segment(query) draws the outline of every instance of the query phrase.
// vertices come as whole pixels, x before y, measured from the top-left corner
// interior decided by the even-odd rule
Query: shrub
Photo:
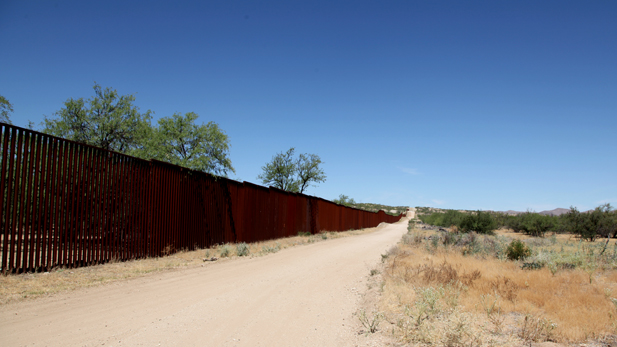
[[[506,254],[508,259],[513,260],[521,260],[526,258],[531,255],[531,250],[520,240],[516,239],[511,242],[508,246],[506,250]]]
[[[550,341],[552,336],[552,331],[557,327],[550,319],[538,317],[532,316],[534,315],[526,314],[521,324],[519,335],[522,339],[528,342],[537,342]]]
[[[411,245],[418,244],[423,242],[424,238],[421,233],[415,232],[411,232],[413,233],[408,233],[402,236],[402,243],[404,244]]]
[[[236,255],[240,257],[249,255],[250,251],[249,246],[245,243],[243,242],[236,245]]]
[[[515,232],[517,233],[522,232],[524,230],[522,221],[523,221],[522,215],[518,215],[516,216],[508,216],[508,217],[505,223],[505,226],[511,229]]]
[[[520,216],[521,221],[520,226],[523,232],[535,237],[544,237],[544,234],[555,227],[555,221],[556,217],[542,215],[535,213],[531,213],[527,212]]]
[[[280,244],[276,243],[276,246],[267,246],[269,245],[262,246],[262,253],[275,253],[279,251],[280,249]]]
[[[417,217],[427,224],[444,227],[449,227],[453,225],[458,226],[467,214],[454,210],[448,210],[445,212],[438,212],[427,215],[420,215]]]
[[[474,231],[478,233],[486,234],[490,233],[497,228],[497,224],[495,220],[489,212],[478,211],[474,214],[467,215],[461,220],[460,225],[461,231],[466,232]]]
[[[443,239],[443,243],[445,246],[452,245],[456,244],[461,238],[462,237],[458,234],[453,233],[449,232],[446,232],[444,235]]]
[[[539,262],[535,262],[527,262],[523,263],[521,269],[526,270],[538,270],[544,267],[544,264]]]
[[[226,244],[220,247],[220,257],[222,258],[230,256],[231,250],[231,246],[228,244]]]
[[[583,239],[590,241],[594,241],[596,237],[607,237],[614,236],[617,231],[617,212],[613,211],[609,203],[598,207],[591,212],[587,213],[582,213],[572,206],[570,211],[566,216],[566,230],[570,232],[578,235]]]

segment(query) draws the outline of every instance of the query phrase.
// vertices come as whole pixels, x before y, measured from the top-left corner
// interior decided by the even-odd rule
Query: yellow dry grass
[[[489,257],[464,256],[459,250],[442,248],[432,251],[422,243],[414,245],[399,244],[392,252],[385,266],[382,310],[388,313],[393,324],[406,316],[411,317],[408,309],[418,305],[418,291],[428,287],[444,289],[443,299],[447,300],[449,291],[457,296],[457,303],[447,312],[463,312],[476,323],[467,325],[468,332],[467,340],[479,345],[501,345],[516,344],[526,339],[539,341],[576,342],[605,338],[617,332],[617,303],[613,302],[617,296],[617,270],[596,268],[591,272],[579,269],[558,271],[554,274],[547,268],[536,270],[522,270],[520,263]],[[561,247],[560,242],[568,242],[568,237],[560,237],[555,247]],[[434,330],[443,322],[438,319],[431,323]],[[451,314],[441,314],[441,320],[452,320]],[[441,332],[433,330],[432,334],[452,334],[444,328]],[[420,331],[416,323],[415,334]]]
[[[213,262],[204,260],[218,257],[217,261],[226,261],[237,257],[237,244],[228,244],[192,251],[181,251],[165,257],[141,259],[123,262],[114,262],[81,268],[69,269],[58,268],[50,272],[42,273],[31,273],[18,275],[0,276],[0,305],[77,289],[105,284],[127,279],[145,276],[149,274],[177,269],[205,266]],[[290,247],[337,238],[363,234],[375,231],[377,227],[343,232],[323,232],[316,235],[291,237],[247,244],[250,250],[249,257],[262,256]],[[225,257],[220,256],[224,249],[228,249],[229,254]]]

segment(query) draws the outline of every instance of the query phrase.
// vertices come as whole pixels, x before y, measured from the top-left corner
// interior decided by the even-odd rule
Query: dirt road
[[[370,271],[380,260],[381,256],[406,233],[407,217],[400,222],[381,226],[376,232],[286,249],[265,257],[245,258],[208,264],[204,267],[154,275],[113,284],[0,307],[0,345],[8,346],[352,346],[358,327],[357,318],[353,317],[361,293],[366,290],[366,281]]]

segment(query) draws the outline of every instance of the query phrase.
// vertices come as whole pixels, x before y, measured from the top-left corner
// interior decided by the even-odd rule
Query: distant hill
[[[447,209],[442,209],[430,207],[416,207],[416,214],[418,215],[436,213],[442,213],[447,211]],[[536,213],[543,215],[558,216],[569,213],[571,209],[561,208],[557,208],[552,210],[547,210],[539,212],[531,212]],[[487,211],[492,212],[503,213],[507,215],[518,215],[526,212],[522,211],[506,210],[508,211]],[[460,212],[467,213],[475,211],[463,210],[457,210]],[[586,213],[593,212],[594,209],[586,211],[581,211],[582,213]]]
[[[557,209],[541,211],[536,213],[543,215],[550,215],[557,216],[568,213],[571,209],[559,208],[555,208]],[[525,212],[509,210],[504,212],[502,212],[508,215],[516,215],[524,213]]]
[[[556,208],[556,209],[545,211],[539,212],[539,214],[544,215],[549,215],[558,216],[570,212],[570,209],[560,208]]]

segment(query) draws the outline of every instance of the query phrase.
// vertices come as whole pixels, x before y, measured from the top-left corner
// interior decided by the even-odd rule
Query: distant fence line
[[[402,216],[390,216],[382,211],[375,213],[339,205],[323,199],[231,180],[153,160],[148,161],[18,127],[0,123],[0,192],[1,270],[3,274],[14,272],[45,271],[58,266],[67,267],[86,266],[110,261],[162,256],[184,249],[191,250],[229,242],[253,242],[295,235],[299,232],[340,231],[378,226],[380,222],[396,223]]]

